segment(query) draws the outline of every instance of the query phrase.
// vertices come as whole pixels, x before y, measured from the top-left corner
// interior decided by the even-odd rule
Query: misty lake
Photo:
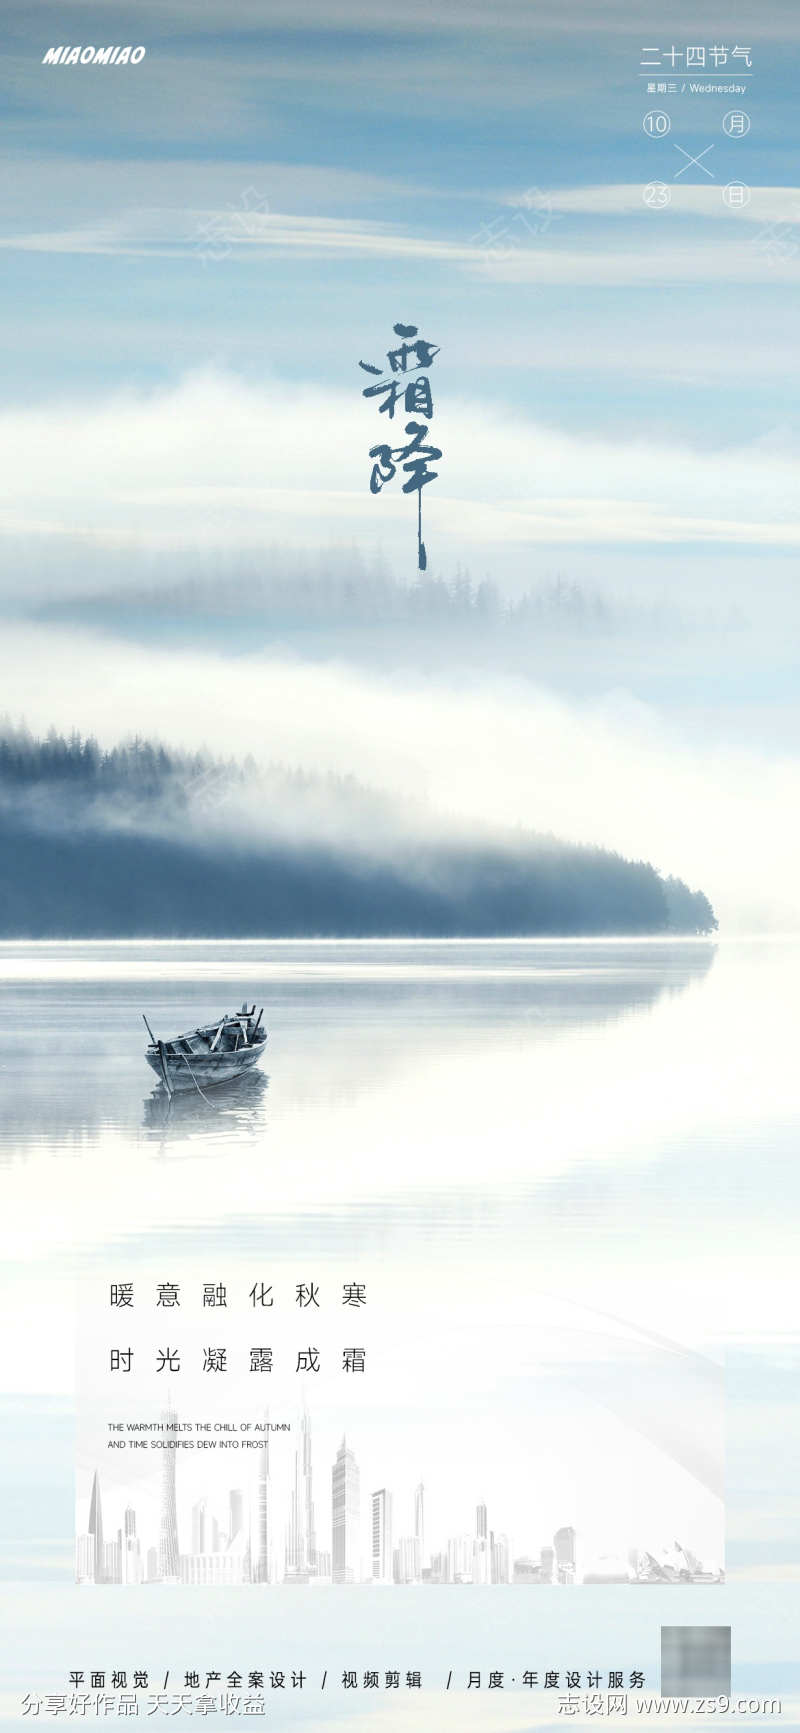
[[[797,1114],[791,1084],[794,1057],[786,1009],[795,996],[796,943],[655,942],[276,942],[6,943],[0,945],[0,1155],[6,1220],[39,1198],[42,1247],[88,1258],[97,1244],[159,1233],[245,1237],[259,1219],[292,1238],[400,1241],[411,1232],[445,1244],[479,1232],[524,1241],[537,1260],[597,1259],[685,1258],[697,1246],[703,1271],[730,1255],[728,1236],[748,1225],[747,1260],[779,1251],[787,1201],[797,1193],[796,1168],[789,1155]],[[167,1102],[144,1062],[144,1011],[157,1033],[168,1035],[239,1005],[246,998],[264,1004],[269,1040],[259,1071],[226,1088]]]
[[[497,1341],[530,1318],[553,1318],[554,1352],[581,1356],[592,1329],[641,1331],[662,1358],[677,1344],[738,1366],[757,1344],[760,1366],[793,1339],[798,1114],[792,1020],[798,957],[794,941],[638,941],[5,943],[0,946],[0,1230],[11,1303],[58,1291],[73,1277],[103,1282],[112,1268],[152,1273],[189,1260],[204,1279],[232,1261],[366,1272],[379,1281],[393,1332],[473,1308]],[[208,1095],[166,1099],[144,1063],[144,1011],[157,1033],[170,1036],[246,1000],[264,1004],[269,1041],[259,1072]],[[757,1564],[774,1550],[799,1557],[798,1524],[783,1502],[781,1543],[741,1530],[740,1558]],[[752,1443],[763,1396],[745,1380],[741,1393]],[[668,1442],[681,1461],[687,1437]]]

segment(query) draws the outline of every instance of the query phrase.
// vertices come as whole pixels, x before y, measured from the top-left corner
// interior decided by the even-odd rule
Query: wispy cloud
[[[741,220],[756,223],[779,223],[800,224],[800,186],[748,186],[749,202],[732,212],[723,199],[721,185],[670,184],[670,204],[668,212],[651,213],[643,202],[644,181],[638,183],[604,184],[568,187],[548,191],[545,200],[547,209],[567,215],[608,216],[638,216],[643,224],[653,224],[662,215],[669,221],[685,216],[717,219],[733,227]],[[514,209],[538,209],[536,199],[529,190],[504,192],[498,195],[500,202]]]
[[[700,244],[658,222],[672,213],[646,211],[638,194],[643,224],[625,243],[602,247],[565,245],[546,236],[519,236],[510,229],[501,234],[476,218],[475,236],[462,240],[410,232],[399,224],[356,218],[251,211],[246,224],[234,222],[230,206],[182,211],[131,209],[124,214],[74,228],[15,232],[0,236],[0,249],[19,252],[179,259],[188,253],[211,255],[224,242],[227,258],[251,262],[272,254],[289,258],[416,262],[477,272],[499,283],[587,287],[701,283],[764,282],[765,258],[735,229],[721,246],[719,237]],[[800,279],[800,258],[788,247],[771,260],[774,281],[793,282]]]
[[[479,248],[439,239],[405,234],[391,224],[361,219],[248,211],[246,222],[236,220],[236,210],[229,206],[182,211],[166,210],[131,210],[121,217],[80,228],[0,237],[0,245],[6,249],[39,252],[178,257],[187,249],[212,254],[222,241],[237,254],[267,250],[318,257],[331,253],[362,258],[429,259],[460,263],[483,263],[484,256]]]
[[[0,414],[0,453],[5,477],[0,532],[68,537],[79,534],[143,546],[252,547],[272,538],[323,546],[346,535],[401,548],[411,533],[408,499],[390,489],[378,501],[368,493],[368,447],[393,427],[363,404],[354,358],[352,393],[272,382],[255,385],[220,371],[204,370],[167,389],[117,392],[88,400],[52,401],[33,409],[8,408]],[[708,447],[653,435],[650,440],[577,435],[531,419],[517,411],[444,396],[437,408],[436,429],[446,456],[428,506],[429,522],[449,553],[467,561],[476,551],[550,544],[748,543],[766,547],[800,546],[796,488],[797,445],[789,434]],[[313,429],[336,427],[336,439],[318,453]]]

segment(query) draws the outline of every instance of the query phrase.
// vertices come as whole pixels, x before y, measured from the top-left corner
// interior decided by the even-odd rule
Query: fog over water
[[[508,1499],[536,1408],[537,1496],[514,1506],[521,1535],[546,1534],[553,1507],[575,1510],[596,1551],[608,1550],[614,1533],[657,1537],[649,1497],[697,1552],[721,1552],[720,1366],[727,1352],[737,1400],[726,1419],[735,1468],[727,1490],[728,1565],[736,1574],[800,1568],[797,1502],[779,1480],[754,1532],[746,1488],[774,1410],[776,1369],[794,1339],[792,1229],[797,1119],[786,1008],[794,990],[794,944],[662,942],[4,944],[0,949],[3,1253],[8,1304],[26,1309],[26,1342],[9,1343],[4,1388],[69,1396],[72,1311],[63,1298],[73,1280],[89,1366],[94,1334],[108,1327],[101,1298],[122,1271],[142,1293],[174,1271],[185,1286],[225,1278],[233,1294],[267,1268],[280,1289],[311,1269],[329,1287],[357,1270],[376,1297],[363,1322],[374,1371],[348,1422],[368,1476],[404,1477],[385,1428],[422,1460],[440,1522],[454,1524],[482,1481],[477,1452],[507,1450]],[[144,1064],[142,1012],[166,1036],[252,997],[264,1002],[269,1041],[261,1074],[217,1093],[167,1102]],[[310,1391],[322,1472],[343,1418],[337,1389],[324,1380]],[[626,1473],[600,1495],[587,1438],[607,1437]],[[453,1445],[445,1408],[471,1429],[459,1472],[443,1470]],[[272,1389],[277,1408],[292,1410],[297,1390],[283,1372]],[[82,1463],[95,1448],[86,1396]],[[512,1514],[490,1475],[497,1523]],[[431,1312],[440,1319],[428,1349],[420,1344]],[[425,1405],[426,1425],[415,1441],[415,1401]],[[272,1329],[279,1353],[287,1327],[276,1314]]]

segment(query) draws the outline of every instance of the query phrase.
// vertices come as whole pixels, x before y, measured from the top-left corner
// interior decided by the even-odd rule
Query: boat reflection
[[[183,1140],[194,1137],[239,1138],[258,1135],[264,1128],[268,1076],[258,1072],[251,1072],[201,1093],[197,1091],[169,1095],[161,1083],[143,1102],[143,1127],[146,1133],[163,1139],[172,1137]]]
[[[299,946],[287,953],[256,941],[236,952],[236,974],[224,952],[218,965],[214,948],[175,945],[163,956],[157,946],[117,947],[106,962],[96,961],[96,947],[56,947],[65,973],[39,979],[36,945],[29,960],[32,978],[2,977],[4,962],[0,945],[0,1170],[40,1149],[81,1159],[106,1136],[134,1143],[167,1125],[161,1087],[146,1106],[142,1132],[142,1100],[148,1080],[138,1034],[144,975],[149,1013],[159,1028],[183,1027],[206,1016],[211,989],[218,1003],[241,1001],[241,974],[269,986],[270,1021],[280,1033],[271,1061],[275,1078],[279,1065],[281,1110],[315,1117],[323,1104],[363,1101],[380,1089],[389,1101],[400,1090],[403,1099],[438,1059],[473,1045],[479,1059],[524,1050],[535,1062],[542,1044],[573,1040],[577,1069],[582,1052],[602,1028],[640,1021],[665,1001],[701,988],[716,959],[714,944],[688,942],[609,942],[423,945]],[[246,1078],[208,1088],[209,1108],[192,1088],[170,1117],[170,1135],[184,1125],[189,1138],[258,1132],[265,1100],[254,1070],[252,1089]],[[37,1040],[31,1040],[29,1019],[34,1005]]]

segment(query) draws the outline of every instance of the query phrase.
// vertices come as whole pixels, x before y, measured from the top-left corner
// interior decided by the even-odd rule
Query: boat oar
[[[156,1047],[158,1044],[145,1014],[142,1012],[143,1019],[152,1043]]]

